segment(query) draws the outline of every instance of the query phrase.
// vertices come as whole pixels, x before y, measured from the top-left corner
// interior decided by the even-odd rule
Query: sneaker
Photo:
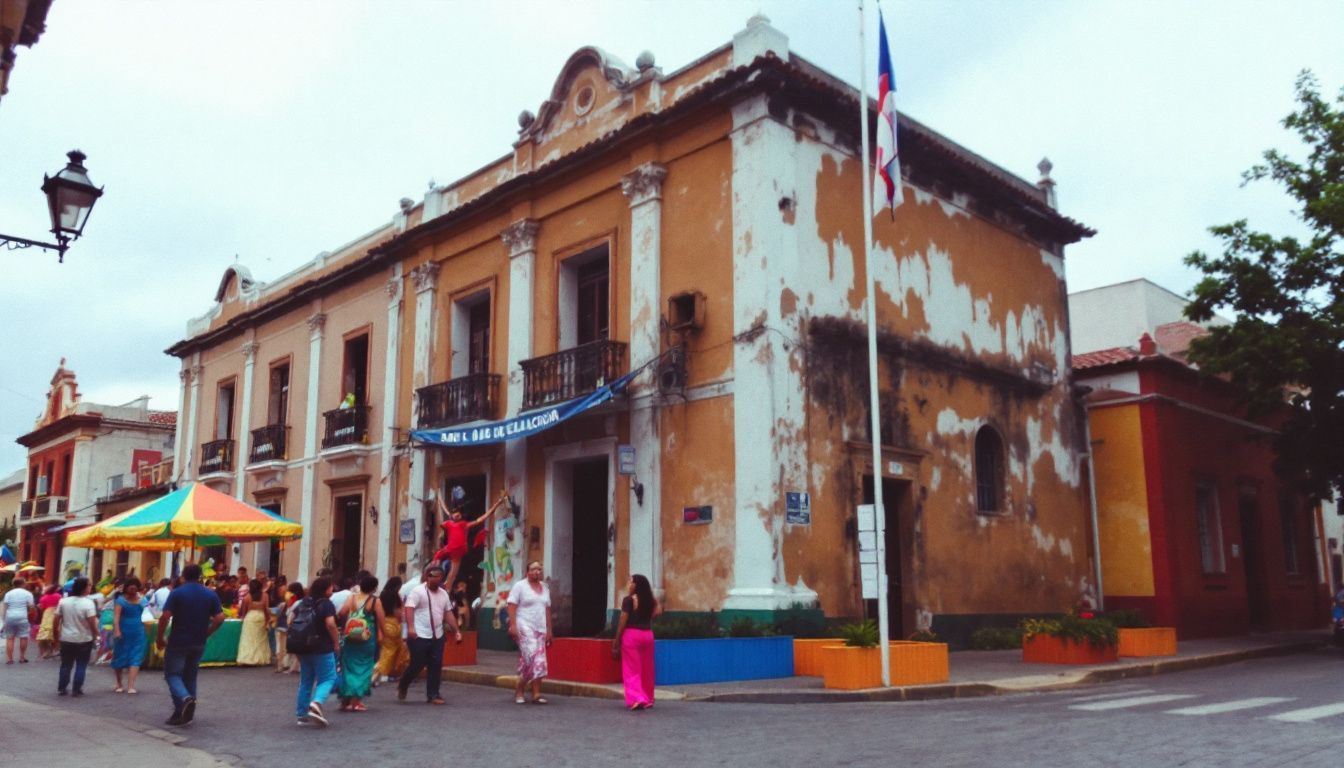
[[[325,727],[329,724],[323,713],[321,705],[315,701],[309,704],[308,713],[308,717],[311,722],[321,727]]]
[[[58,695],[61,696],[65,696],[67,695],[67,691],[63,689],[59,689],[61,690],[58,690]]]
[[[181,724],[185,725],[193,721],[196,704],[196,698],[189,696],[184,699],[181,717]]]
[[[312,723],[307,716],[297,717],[296,726],[308,727],[312,725]]]

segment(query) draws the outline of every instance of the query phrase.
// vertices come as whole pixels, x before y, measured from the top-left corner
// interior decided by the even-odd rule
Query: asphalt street
[[[202,671],[197,723],[179,732],[185,744],[245,767],[345,764],[351,760],[470,765],[551,766],[862,766],[866,765],[1045,766],[1336,766],[1344,759],[1344,655],[1332,648],[1315,652],[1047,693],[907,703],[753,705],[695,702],[662,702],[649,712],[629,713],[614,701],[552,696],[549,706],[515,705],[507,690],[444,683],[447,707],[424,705],[423,690],[413,689],[408,703],[397,704],[392,688],[378,688],[366,713],[341,714],[330,705],[331,728],[297,727],[292,716],[296,676],[277,675],[266,669],[218,669]],[[0,667],[0,693],[54,707],[53,718],[70,712],[158,726],[168,714],[169,703],[161,675],[147,673],[136,696],[112,693],[111,671],[94,667],[82,699],[56,697],[54,661]],[[4,712],[0,710],[0,742],[4,742]]]

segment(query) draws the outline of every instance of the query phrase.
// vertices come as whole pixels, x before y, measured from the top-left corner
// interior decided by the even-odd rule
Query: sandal
[[[137,690],[133,688],[129,688],[125,690],[127,694],[138,694]]]
[[[531,703],[539,705],[545,705],[550,703],[544,696],[540,696],[533,699]]]
[[[124,689],[120,686],[116,686],[113,690],[114,693],[122,693]]]
[[[355,703],[348,706],[348,711],[355,712],[363,712],[367,711],[367,707],[362,703]]]

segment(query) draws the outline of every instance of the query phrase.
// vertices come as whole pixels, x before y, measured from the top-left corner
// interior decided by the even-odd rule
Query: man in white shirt
[[[30,619],[34,610],[35,602],[32,593],[25,588],[25,580],[20,577],[14,579],[11,588],[0,601],[3,606],[3,624],[0,633],[5,639],[7,664],[14,664],[14,649],[15,639],[19,640],[21,663],[27,663],[26,654],[31,630]]]
[[[157,589],[150,594],[147,607],[153,617],[157,619],[161,616],[164,605],[171,590],[171,579],[163,578],[160,581]]]
[[[425,571],[424,585],[416,588],[407,596],[403,611],[411,660],[398,684],[398,700],[405,700],[410,683],[416,679],[422,669],[427,669],[426,690],[428,703],[442,706],[445,702],[440,693],[446,628],[451,628],[458,643],[462,642],[463,637],[456,621],[448,591],[442,588],[443,569],[434,565]]]
[[[58,680],[58,694],[64,696],[67,692],[67,686],[73,682],[73,696],[83,696],[82,691],[86,669],[99,631],[97,610],[92,599],[86,596],[89,588],[88,578],[80,577],[74,580],[69,596],[63,599],[58,606],[55,618],[53,633],[60,641],[61,664]],[[72,682],[71,677],[72,667],[74,673]]]

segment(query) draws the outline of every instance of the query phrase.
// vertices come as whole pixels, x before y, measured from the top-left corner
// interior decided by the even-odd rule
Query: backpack
[[[372,637],[371,618],[367,611],[368,600],[350,613],[343,629],[344,638],[347,642],[360,643],[366,642]]]
[[[305,597],[293,606],[286,639],[286,645],[288,653],[301,654],[314,653],[320,649],[323,626],[318,620],[315,603],[311,598]]]

